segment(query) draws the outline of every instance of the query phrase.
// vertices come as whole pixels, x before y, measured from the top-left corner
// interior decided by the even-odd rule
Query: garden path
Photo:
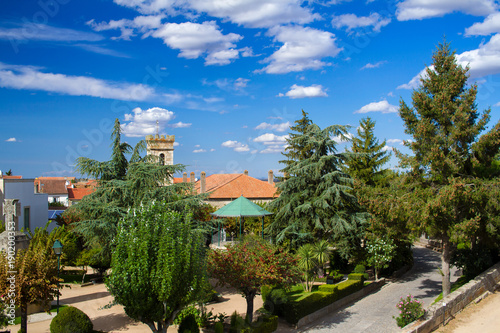
[[[440,254],[423,247],[414,247],[413,251],[414,257],[414,265],[411,270],[400,278],[386,284],[378,291],[359,300],[331,315],[323,317],[314,323],[299,329],[298,332],[332,332],[330,331],[357,333],[379,333],[402,332],[392,317],[400,314],[395,306],[402,298],[409,294],[422,301],[425,307],[429,306],[441,291],[441,276],[438,269],[441,265]],[[452,269],[452,283],[459,277],[456,269]],[[290,331],[287,327],[280,325],[280,332]]]

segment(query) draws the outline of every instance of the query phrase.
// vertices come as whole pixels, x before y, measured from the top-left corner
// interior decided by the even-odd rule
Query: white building
[[[44,227],[48,221],[48,195],[44,193],[36,193],[34,183],[34,179],[22,179],[19,177],[0,176],[0,211],[2,225],[4,222],[3,207],[4,199],[18,199],[20,206],[20,214],[17,218],[16,225],[16,230],[27,229],[33,231],[38,227]],[[50,231],[57,225],[54,223],[47,229]]]

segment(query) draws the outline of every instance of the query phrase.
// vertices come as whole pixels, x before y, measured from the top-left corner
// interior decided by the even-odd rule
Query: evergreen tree
[[[372,186],[383,180],[386,175],[387,177],[388,169],[382,169],[382,166],[388,162],[390,158],[390,154],[383,150],[386,144],[385,139],[381,144],[379,141],[374,135],[374,130],[375,122],[370,117],[361,119],[360,126],[357,131],[357,136],[353,137],[351,141],[352,142],[351,151],[357,154],[351,159],[347,159],[348,172],[353,178],[358,180],[367,185]]]
[[[311,148],[305,141],[301,139],[305,133],[312,122],[308,117],[308,113],[302,110],[302,118],[293,122],[297,125],[290,127],[290,130],[295,132],[289,133],[289,137],[286,139],[287,143],[287,147],[285,149],[286,153],[282,153],[287,159],[279,162],[288,166],[295,161],[302,160],[310,157],[312,153]]]
[[[282,170],[290,177],[277,185],[281,192],[280,196],[271,203],[269,207],[277,212],[268,230],[276,236],[277,242],[290,241],[294,246],[320,239],[326,239],[335,243],[345,257],[349,256],[353,249],[359,246],[359,239],[364,232],[365,214],[360,212],[360,207],[356,198],[352,192],[352,179],[342,171],[342,166],[348,153],[338,153],[333,137],[340,137],[346,140],[347,129],[345,126],[333,125],[322,130],[314,124],[308,126],[304,133],[291,139],[290,143],[295,146],[308,147],[308,152],[305,158],[294,160]]]
[[[87,247],[98,249],[92,261],[100,263],[99,267],[102,271],[110,267],[113,240],[117,232],[118,222],[125,216],[130,209],[148,204],[153,201],[165,201],[172,210],[181,211],[185,209],[196,210],[200,207],[204,196],[192,196],[192,184],[188,183],[173,184],[166,186],[173,178],[174,173],[184,171],[184,165],[161,165],[155,162],[152,156],[141,157],[140,152],[146,147],[142,140],[134,149],[129,163],[124,155],[132,150],[128,144],[120,142],[121,128],[117,119],[112,133],[113,149],[110,161],[102,162],[80,157],[77,162],[77,169],[80,173],[96,177],[98,181],[98,185],[94,192],[86,196],[76,205],[69,208],[63,215],[78,213],[80,221],[74,223],[74,231],[83,236],[86,242]]]
[[[427,77],[421,78],[421,86],[412,93],[413,109],[401,100],[399,113],[405,124],[405,132],[414,138],[406,143],[414,155],[408,156],[398,153],[401,159],[401,166],[410,168],[409,181],[413,188],[405,202],[413,207],[412,220],[414,224],[434,237],[441,238],[443,249],[442,253],[443,297],[450,293],[450,262],[453,249],[451,241],[460,226],[469,226],[467,237],[472,245],[478,241],[479,231],[488,229],[484,226],[492,222],[488,217],[494,215],[492,211],[481,213],[480,207],[475,206],[473,196],[487,185],[481,178],[474,178],[481,167],[490,166],[499,150],[500,144],[500,121],[489,131],[482,135],[489,120],[489,109],[482,113],[478,112],[476,103],[477,85],[467,86],[468,68],[463,68],[456,62],[455,53],[451,51],[448,42],[439,45],[433,56],[433,65],[426,70]],[[489,207],[495,211],[499,211],[497,207]],[[490,233],[490,237],[497,237]],[[486,238],[486,233],[481,234]]]

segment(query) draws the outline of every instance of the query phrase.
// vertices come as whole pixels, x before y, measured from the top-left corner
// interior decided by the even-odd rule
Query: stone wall
[[[462,310],[470,303],[484,294],[495,290],[497,284],[500,280],[500,263],[498,263],[478,276],[476,278],[447,296],[441,301],[429,307],[423,320],[417,321],[408,325],[404,328],[403,332],[408,333],[425,333],[430,332],[439,327],[444,321]]]

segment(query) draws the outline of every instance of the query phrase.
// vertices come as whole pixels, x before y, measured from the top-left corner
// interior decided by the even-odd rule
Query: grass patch
[[[473,278],[468,278],[464,275],[461,276],[461,277],[457,279],[457,281],[452,284],[451,288],[450,293],[454,292],[456,290],[469,282]],[[432,305],[440,301],[443,297],[442,293],[440,293],[437,298],[436,298],[432,304]]]

